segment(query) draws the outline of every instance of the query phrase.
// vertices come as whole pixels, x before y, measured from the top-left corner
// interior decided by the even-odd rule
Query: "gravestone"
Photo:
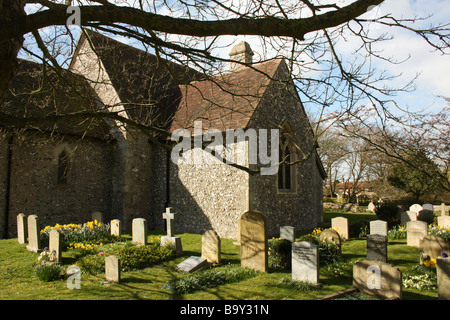
[[[162,237],[161,238],[161,243],[160,241],[161,246],[172,245],[175,249],[175,254],[177,257],[182,255],[183,253],[181,238],[179,237],[174,236],[175,232],[174,231],[174,220],[176,216],[176,213],[171,212],[172,208],[168,207],[170,208],[166,208],[166,212],[163,213],[163,219],[167,220],[166,221],[166,223],[167,235]]]
[[[201,257],[205,258],[208,262],[214,264],[212,265],[217,265],[221,263],[221,240],[217,233],[213,230],[207,230],[202,237],[202,252]]]
[[[59,230],[54,229],[49,232],[49,250],[53,259],[52,261],[57,263],[61,263],[62,253],[62,235]]]
[[[414,205],[410,206],[409,211],[418,213],[419,212],[424,209],[423,208],[421,205],[417,204],[412,204]]]
[[[450,228],[450,216],[438,216],[437,218],[438,226],[441,227],[446,228]]]
[[[348,219],[343,217],[337,217],[332,219],[331,220],[331,226],[334,230],[338,231],[339,235],[341,236],[342,240],[348,240],[349,238],[349,228]]]
[[[421,241],[428,233],[428,226],[426,222],[422,221],[409,221],[411,222],[407,222],[407,244],[408,246],[412,246],[419,247],[420,243],[420,239]]]
[[[191,256],[179,264],[178,264],[176,269],[181,272],[185,272],[190,273],[192,272],[201,270],[206,268],[210,266],[210,265],[206,259],[202,257],[192,256]]]
[[[388,236],[388,224],[386,221],[380,220],[373,220],[375,221],[370,221],[370,234],[377,234],[379,235]]]
[[[450,257],[449,257],[441,259],[437,259],[436,264],[437,281],[438,289],[438,299],[441,300],[450,300]]]
[[[283,239],[289,240],[291,242],[295,242],[295,228],[292,226],[281,226],[280,229],[280,238]]]
[[[166,212],[163,213],[163,219],[166,219],[166,224],[167,236],[169,237],[173,237],[174,235],[174,221],[176,214],[171,212],[172,208],[168,207],[170,208],[166,208]]]
[[[121,237],[122,233],[122,222],[118,219],[113,219],[115,220],[111,220],[110,225],[110,234],[113,236]]]
[[[135,245],[146,245],[147,243],[147,223],[146,219],[142,218],[136,218],[132,220],[132,243]]]
[[[319,256],[318,245],[314,244],[304,241],[300,242],[296,242],[292,243],[292,280],[301,281],[306,281],[316,285],[319,284]]]
[[[113,255],[112,255],[105,257],[105,277],[106,281],[111,282],[119,283],[120,281],[121,276],[120,265],[120,260],[117,256]]]
[[[368,206],[368,211],[373,212],[375,212],[375,208],[376,208],[375,204],[372,202],[370,202]]]
[[[30,251],[38,252],[40,245],[39,238],[40,230],[39,219],[37,215],[31,215],[27,218],[28,240],[28,244],[26,248]]]
[[[99,223],[103,223],[103,213],[98,211],[91,213],[91,215],[92,221],[96,221],[95,220]]]
[[[170,246],[174,247],[175,252],[175,256],[178,257],[182,255],[183,255],[183,250],[182,246],[181,237],[176,237],[162,236],[160,240],[160,245],[163,246],[172,245]]]
[[[421,262],[426,256],[432,259],[436,259],[441,256],[441,252],[446,252],[444,253],[450,254],[450,242],[443,238],[438,236],[425,236],[420,242],[419,246],[421,254]]]
[[[341,252],[341,239],[339,234],[336,230],[332,229],[326,229],[322,231],[319,236],[319,240],[320,242],[324,242],[325,241],[334,243],[339,249],[339,252]]]
[[[400,221],[401,219],[401,224],[405,224],[410,221],[417,221],[417,215],[418,213],[410,211],[405,211],[407,212],[401,212]]]
[[[240,250],[241,254],[241,266],[246,267],[263,272],[267,272],[268,268],[268,245],[267,240],[265,220],[261,213],[257,211],[247,211],[242,216],[240,220],[240,242],[241,246]]]
[[[433,210],[433,205],[428,203],[424,204],[423,203],[422,210],[426,210],[431,211],[433,212],[434,208]]]
[[[402,295],[402,272],[396,267],[383,262],[375,261],[359,261],[353,265],[353,286],[357,288],[360,291],[367,294],[384,297],[388,299],[401,299]]]
[[[424,210],[419,211],[419,213],[417,215],[417,220],[422,221],[424,221],[428,223],[432,223],[434,218],[434,215],[432,210],[422,209]]]
[[[367,254],[366,261],[374,261],[387,262],[387,250],[388,240],[387,236],[382,235],[378,234],[368,234],[366,242]]]
[[[17,216],[17,235],[18,243],[21,244],[25,244],[27,240],[27,220],[26,216],[22,213],[19,213]]]

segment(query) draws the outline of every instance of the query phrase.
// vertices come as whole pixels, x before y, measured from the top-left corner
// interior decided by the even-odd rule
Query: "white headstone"
[[[17,216],[17,233],[18,243],[23,244],[25,244],[27,240],[27,220],[26,216],[22,213],[19,213]]]
[[[386,221],[380,220],[373,220],[375,221],[370,221],[370,234],[377,234],[385,236],[388,236],[388,224]]]
[[[375,212],[375,208],[376,208],[375,204],[372,202],[370,202],[368,206],[368,211],[373,212]]]
[[[419,247],[420,243],[420,242],[428,233],[428,226],[426,222],[422,221],[411,221],[407,223],[407,244],[408,246],[412,246]]]
[[[49,249],[51,256],[53,259],[52,261],[59,263],[61,262],[62,252],[62,236],[59,230],[54,229],[49,232]]]
[[[110,234],[114,236],[120,237],[122,233],[122,223],[120,220],[116,219],[112,220],[111,219],[110,226]]]
[[[40,238],[39,240],[40,230],[39,219],[37,215],[31,215],[27,217],[28,235],[28,241],[27,250],[37,252],[40,248]]]
[[[132,243],[135,245],[146,245],[147,243],[147,221],[143,218],[136,218],[132,220]]]
[[[418,213],[419,212],[424,209],[423,208],[421,205],[417,204],[412,204],[414,205],[410,206],[409,211]]]
[[[183,272],[187,272],[189,273],[203,269],[209,266],[208,262],[205,258],[201,257],[191,256],[179,264],[177,266],[177,270]]]
[[[112,255],[105,257],[105,277],[107,281],[112,282],[119,283],[121,274],[120,267],[120,260],[117,256],[113,255]]]
[[[318,246],[314,244],[304,241],[300,242],[296,242],[292,243],[292,280],[302,281],[306,281],[315,284],[319,284],[319,257]]]
[[[217,233],[213,230],[207,230],[202,237],[202,252],[201,256],[206,259],[209,263],[216,264],[216,265],[221,263],[221,240]]]
[[[349,238],[349,228],[348,219],[343,217],[337,217],[332,219],[331,220],[331,225],[332,229],[336,230],[339,234],[341,236],[342,240],[348,240]]]
[[[438,225],[439,227],[450,228],[450,216],[438,216],[437,219]]]
[[[281,226],[280,229],[280,238],[283,239],[289,240],[291,242],[295,242],[295,228],[292,226]]]

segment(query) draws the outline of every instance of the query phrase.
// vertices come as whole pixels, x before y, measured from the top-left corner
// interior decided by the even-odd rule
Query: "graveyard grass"
[[[0,240],[0,300],[10,300],[81,299],[87,300],[138,299],[165,300],[169,299],[206,300],[220,299],[229,300],[281,300],[285,299],[306,300],[317,299],[352,287],[352,266],[356,261],[365,259],[366,249],[364,239],[353,238],[344,242],[342,247],[343,261],[336,264],[319,268],[321,288],[309,290],[301,290],[290,282],[291,272],[280,269],[270,268],[268,273],[259,273],[254,277],[240,281],[181,295],[174,294],[165,286],[172,280],[187,276],[175,271],[176,265],[188,257],[201,255],[201,234],[175,234],[181,237],[184,252],[182,256],[142,270],[122,272],[120,283],[104,284],[105,277],[104,273],[94,275],[81,274],[81,289],[68,289],[66,280],[47,282],[40,281],[34,273],[33,265],[39,254],[25,250],[26,245],[18,244],[16,239]],[[388,255],[388,263],[397,266],[402,272],[419,263],[419,248],[406,246],[406,239],[399,240],[389,240]],[[216,269],[225,268],[229,264],[240,265],[240,249],[232,240],[222,239],[222,265]],[[361,219],[376,220],[376,215],[368,213],[350,213],[328,211],[324,216],[325,223],[335,216],[346,216],[351,224]],[[437,299],[437,290],[420,290],[403,288],[403,299]],[[70,261],[70,251],[63,251],[64,269],[71,265],[64,262],[64,257]],[[165,235],[161,232],[149,232],[148,238]]]

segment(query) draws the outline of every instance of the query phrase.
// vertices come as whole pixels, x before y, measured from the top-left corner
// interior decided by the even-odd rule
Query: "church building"
[[[325,172],[316,150],[312,128],[289,74],[288,66],[282,58],[253,63],[253,52],[248,43],[242,42],[231,48],[229,70],[207,77],[181,61],[162,59],[157,55],[127,45],[93,31],[85,30],[79,39],[68,70],[59,74],[34,62],[21,60],[18,75],[13,79],[9,93],[0,105],[0,112],[11,117],[12,121],[0,125],[0,238],[16,236],[16,214],[38,214],[42,228],[47,225],[86,222],[94,211],[103,212],[104,222],[119,218],[129,232],[133,218],[145,218],[151,230],[165,230],[165,221],[161,218],[168,206],[175,214],[175,233],[202,233],[212,228],[223,238],[237,239],[239,221],[242,214],[250,209],[261,212],[267,223],[269,236],[278,236],[280,226],[289,225],[299,230],[313,229],[322,223],[322,188]],[[274,163],[272,146],[277,146],[276,170],[266,175],[262,172]],[[191,141],[192,151],[178,148],[183,141]],[[241,158],[225,161],[226,153]],[[213,149],[197,144],[199,138]],[[20,129],[10,129],[11,122]],[[271,136],[275,128],[279,135]],[[194,160],[199,154],[201,161]],[[267,138],[267,144],[260,143]]]

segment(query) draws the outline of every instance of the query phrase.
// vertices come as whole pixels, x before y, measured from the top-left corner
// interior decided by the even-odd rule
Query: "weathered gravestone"
[[[438,299],[441,300],[450,300],[450,257],[449,257],[441,259],[437,259],[436,264],[437,281],[438,289]]]
[[[96,221],[95,220],[99,223],[103,223],[103,213],[98,211],[91,213],[91,215],[92,221]]]
[[[423,208],[421,205],[417,204],[412,204],[414,205],[410,206],[409,211],[418,213],[419,212],[424,209]]]
[[[306,281],[316,285],[319,284],[319,256],[318,245],[314,244],[304,241],[300,242],[296,242],[292,243],[292,280],[301,281]]]
[[[17,235],[18,243],[21,244],[25,244],[27,239],[27,220],[26,216],[22,213],[19,213],[17,216]]]
[[[257,211],[247,211],[242,216],[240,222],[241,266],[246,267],[263,272],[267,272],[268,268],[268,245],[267,240],[265,220],[261,213]]]
[[[332,219],[331,220],[331,225],[332,229],[336,230],[339,234],[340,235],[342,240],[348,240],[349,238],[349,228],[348,219],[343,217],[337,217]]]
[[[295,228],[292,226],[281,226],[280,229],[280,239],[285,239],[290,241],[291,242],[295,242]]]
[[[322,231],[319,236],[319,241],[322,242],[328,242],[332,243],[336,245],[339,251],[340,254],[341,252],[341,239],[339,234],[336,230],[332,229],[326,229]]]
[[[40,241],[39,237],[40,231],[39,219],[37,215],[31,215],[27,218],[28,240],[27,250],[37,252],[40,248]]]
[[[428,233],[428,226],[426,222],[422,221],[409,221],[411,222],[407,222],[407,244],[408,246],[412,246],[419,247],[420,243],[420,239],[421,241]]]
[[[161,237],[161,243],[160,241],[161,246],[164,246],[169,245],[173,246],[175,250],[175,254],[177,257],[182,255],[183,253],[181,238],[179,237],[174,236],[175,232],[174,231],[174,220],[176,216],[176,213],[171,212],[172,208],[166,208],[166,212],[163,213],[163,217],[166,221],[166,223],[167,235]]]
[[[370,202],[368,206],[368,211],[373,212],[375,212],[376,207],[374,203],[372,202]]]
[[[207,230],[202,237],[202,252],[201,257],[205,258],[208,262],[214,265],[217,265],[221,263],[221,240],[217,233],[213,230]]]
[[[110,233],[113,237],[114,236],[120,237],[122,233],[122,222],[119,220],[117,219],[113,219],[115,220],[111,220],[110,225]]]
[[[132,220],[132,243],[135,245],[146,245],[147,243],[147,231],[148,233],[147,227],[147,223],[146,219],[142,218],[136,218]]]
[[[437,218],[438,226],[441,227],[446,228],[450,228],[450,216],[438,216]]]
[[[370,221],[370,234],[376,234],[386,236],[388,236],[388,224],[386,221],[380,220],[373,220],[375,221]]]
[[[192,272],[201,270],[206,268],[210,266],[210,265],[206,259],[202,257],[192,256],[191,256],[179,264],[178,264],[176,269],[181,272],[185,272],[190,273]]]
[[[431,211],[435,210],[433,209],[433,205],[428,203],[424,204],[423,204],[422,208],[424,209],[422,210],[427,210]]]
[[[360,291],[367,294],[384,297],[388,299],[401,299],[402,295],[402,272],[397,268],[384,262],[374,261],[359,261],[353,265],[353,286],[355,287]]]
[[[445,252],[445,253],[450,255],[450,242],[443,238],[438,236],[426,236],[419,242],[419,246],[421,254],[421,262],[423,262],[423,259],[428,257],[431,259],[436,259],[441,256],[441,252]]]
[[[417,221],[417,217],[418,213],[417,212],[407,211],[405,212],[401,212],[400,216],[401,224],[403,224],[403,225],[410,221]]]
[[[434,215],[432,210],[428,210],[424,209],[420,211],[419,212],[417,215],[417,220],[422,221],[429,223],[433,223]]]
[[[105,257],[105,277],[106,281],[111,282],[119,283],[121,278],[120,261],[118,257],[114,255],[110,255],[110,256]]]
[[[368,234],[366,244],[367,252],[367,256],[366,260],[371,261],[376,261],[387,262],[387,248],[388,240],[387,236],[382,235],[378,234]]]
[[[62,235],[59,230],[54,229],[49,232],[49,250],[53,259],[52,261],[57,263],[61,263],[62,253]]]

